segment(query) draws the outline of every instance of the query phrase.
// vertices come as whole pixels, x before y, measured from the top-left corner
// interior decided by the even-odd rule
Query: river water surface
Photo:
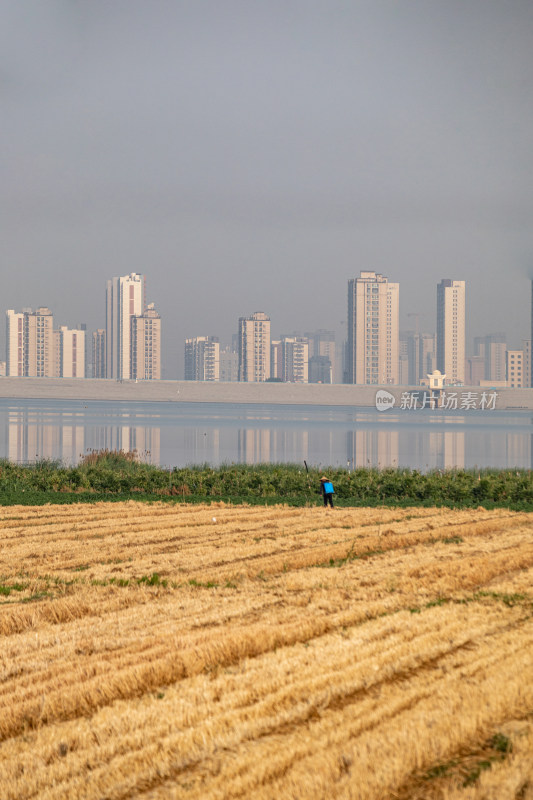
[[[167,467],[201,464],[284,462],[342,466],[406,466],[424,471],[437,468],[513,467],[532,468],[533,413],[525,411],[475,411],[465,412],[426,409],[379,412],[370,408],[275,405],[246,405],[191,403],[122,403],[103,401],[17,400],[1,399],[0,404],[0,457],[21,463],[31,463],[40,459],[60,460],[69,465],[78,463],[85,453],[100,449],[134,450],[146,461]]]

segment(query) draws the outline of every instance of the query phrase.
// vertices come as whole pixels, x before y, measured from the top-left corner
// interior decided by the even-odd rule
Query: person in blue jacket
[[[323,476],[321,479],[321,488],[320,490],[323,496],[324,505],[327,509],[328,504],[333,509],[333,500],[334,488],[332,483],[327,477]]]

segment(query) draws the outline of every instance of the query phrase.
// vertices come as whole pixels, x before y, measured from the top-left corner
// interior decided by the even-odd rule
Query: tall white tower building
[[[266,381],[270,376],[270,319],[264,312],[256,312],[249,317],[243,317],[239,319],[239,381],[252,382]]]
[[[61,326],[59,330],[60,341],[59,354],[60,363],[57,372],[60,377],[69,378],[85,378],[85,341],[86,331],[79,329],[69,329],[65,326]]]
[[[13,377],[15,376],[20,377],[24,376],[24,355],[25,351],[24,334],[24,312],[16,312],[12,309],[6,311],[6,375]]]
[[[154,304],[150,303],[142,315],[131,317],[131,355],[130,378],[137,380],[159,380],[161,376],[161,316],[155,309]]]
[[[106,378],[106,333],[104,329],[98,329],[92,333],[92,378]]]
[[[374,385],[399,383],[399,283],[390,283],[386,277],[371,271],[362,271],[359,278],[348,281],[348,336],[346,356],[346,382],[352,384]]]
[[[301,337],[284,337],[281,342],[282,360],[282,380],[285,382],[304,383],[308,383],[309,345],[307,338]]]
[[[131,350],[131,317],[136,316],[141,316],[145,309],[145,276],[135,273],[126,276],[113,278],[107,282],[106,301],[106,377],[121,380],[128,380],[132,378]]]
[[[437,286],[437,368],[441,373],[446,375],[446,384],[464,384],[465,380],[465,281],[443,279]]]
[[[7,324],[6,329],[6,375],[11,376],[40,377],[54,377],[58,375],[57,366],[56,350],[53,327],[53,314],[47,307],[40,307],[34,311],[26,308],[21,314],[9,309],[6,313]]]

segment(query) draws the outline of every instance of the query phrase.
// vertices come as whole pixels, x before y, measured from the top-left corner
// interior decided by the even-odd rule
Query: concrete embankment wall
[[[425,390],[420,387],[363,386],[343,385],[262,383],[251,384],[239,383],[218,383],[183,381],[148,381],[140,382],[91,379],[5,378],[0,378],[0,398],[15,399],[101,400],[105,401],[150,402],[176,402],[250,404],[287,404],[306,405],[376,407],[376,394],[380,389],[393,396],[395,410],[406,406],[412,394],[418,394],[418,408],[422,403]],[[483,408],[488,403],[497,409],[524,409],[533,410],[533,389],[509,389],[472,387],[447,387],[448,398],[451,393],[456,393],[457,409],[469,399],[470,407]]]

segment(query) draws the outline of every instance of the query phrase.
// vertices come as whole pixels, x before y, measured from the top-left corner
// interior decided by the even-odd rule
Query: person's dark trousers
[[[324,505],[326,508],[329,502],[330,507],[333,508],[333,494],[331,493],[325,493],[324,496]]]

